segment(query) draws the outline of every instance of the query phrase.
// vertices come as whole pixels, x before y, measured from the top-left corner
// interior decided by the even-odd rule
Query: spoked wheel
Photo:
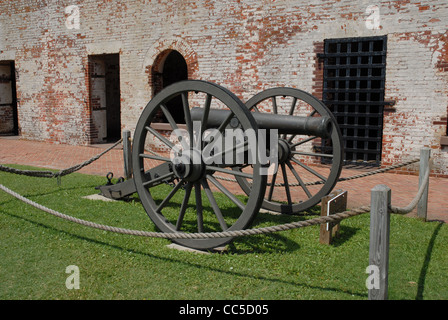
[[[241,230],[247,228],[260,208],[266,185],[266,176],[259,174],[260,164],[256,160],[252,165],[254,169],[251,174],[235,172],[225,165],[207,161],[201,156],[206,145],[202,139],[204,131],[210,127],[209,118],[210,112],[216,109],[227,110],[226,117],[216,129],[218,133],[224,133],[231,123],[244,130],[257,130],[257,126],[250,112],[238,98],[225,88],[212,83],[194,80],[189,80],[176,83],[164,89],[151,100],[143,111],[135,129],[132,155],[135,185],[144,209],[156,226],[164,233],[185,232],[190,233]],[[251,194],[241,197],[235,196],[238,192],[226,186],[215,178],[215,173],[230,174],[234,177],[243,176],[251,182]],[[191,248],[208,249],[221,246],[229,242],[233,238],[210,238],[206,239],[175,239],[174,242]],[[172,129],[171,140],[154,128],[153,121],[160,112],[164,115]],[[167,105],[173,105],[174,101],[179,101],[179,106],[185,115],[185,123],[176,123]],[[162,182],[168,182],[175,186],[162,196],[153,196],[157,193],[151,189]],[[150,150],[148,144],[157,142],[166,152]],[[201,122],[193,122],[192,113],[192,108],[199,111]],[[173,206],[171,199],[178,199],[177,203]],[[236,185],[242,195],[245,193]],[[225,205],[217,204],[224,200]],[[220,194],[211,192],[220,190]]]
[[[341,134],[335,118],[329,109],[320,101],[308,93],[294,88],[272,88],[259,93],[248,100],[246,104],[247,108],[253,112],[269,112],[275,114],[282,114],[294,116],[317,117],[327,116],[331,118],[332,124],[331,138],[325,139],[323,144],[321,138],[309,135],[278,134],[278,171],[269,175],[265,198],[262,204],[262,208],[280,213],[295,214],[308,209],[319,203],[323,197],[331,192],[337,182],[341,172],[343,155]],[[236,176],[236,180],[247,194],[251,192],[253,185],[245,177]]]

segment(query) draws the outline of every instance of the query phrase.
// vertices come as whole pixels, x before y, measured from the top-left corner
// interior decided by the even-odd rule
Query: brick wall
[[[154,77],[161,54],[167,50],[178,50],[187,61],[189,78],[213,81],[225,86],[245,101],[263,89],[278,86],[292,86],[322,96],[322,73],[316,53],[322,52],[324,39],[364,36],[388,35],[386,87],[386,99],[396,101],[393,111],[385,113],[382,164],[386,165],[418,157],[420,147],[431,146],[434,159],[434,175],[448,176],[448,147],[440,145],[441,136],[447,135],[448,91],[448,49],[446,18],[448,14],[448,3],[444,0],[414,1],[378,1],[379,15],[375,16],[368,8],[374,2],[341,0],[329,1],[283,1],[279,0],[203,1],[30,1],[0,0],[0,60],[14,60],[16,65],[19,127],[23,138],[73,144],[89,144],[93,133],[91,109],[89,102],[88,55],[118,53],[120,57],[121,120],[123,129],[134,129],[141,111],[153,95]],[[77,25],[77,12],[72,5],[79,9],[79,29]]]

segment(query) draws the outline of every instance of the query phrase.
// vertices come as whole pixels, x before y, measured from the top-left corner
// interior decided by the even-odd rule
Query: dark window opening
[[[387,36],[377,37],[334,39],[324,40],[324,73],[323,102],[328,106],[335,116],[341,130],[345,150],[344,159],[344,164],[380,165],[381,160],[384,100]],[[324,153],[332,149],[324,140],[322,146]]]
[[[1,61],[0,64],[0,135],[19,135],[18,121],[17,106],[16,81],[16,76],[15,65],[14,61]]]

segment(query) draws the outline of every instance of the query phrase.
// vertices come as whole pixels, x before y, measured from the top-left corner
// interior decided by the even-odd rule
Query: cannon
[[[343,150],[341,134],[333,115],[323,103],[313,96],[299,89],[283,87],[268,89],[257,94],[244,103],[235,95],[225,88],[214,83],[197,80],[187,80],[172,84],[155,95],[143,110],[134,132],[132,148],[132,178],[117,184],[100,187],[102,194],[108,197],[118,199],[137,192],[147,215],[161,232],[207,232],[241,230],[248,228],[261,208],[283,214],[296,214],[314,206],[334,188],[341,172]],[[211,249],[225,245],[233,239],[225,238],[191,239],[174,239],[177,244],[196,249]],[[163,114],[170,129],[172,139],[155,128],[155,122]],[[185,121],[176,122],[169,106],[176,102],[183,112]],[[153,194],[152,188],[165,183],[171,185],[170,191],[161,197]],[[175,198],[181,207],[173,207],[169,202]],[[226,199],[225,206],[219,204],[221,198]]]

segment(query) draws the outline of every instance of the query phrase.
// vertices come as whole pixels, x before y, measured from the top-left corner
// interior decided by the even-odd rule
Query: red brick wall
[[[264,89],[279,86],[291,86],[310,92],[320,98],[322,93],[322,68],[315,54],[323,51],[323,40],[331,38],[388,35],[386,87],[386,100],[396,100],[395,111],[384,115],[383,166],[418,157],[422,146],[432,147],[434,159],[434,175],[448,175],[448,150],[440,144],[440,137],[447,134],[448,92],[446,18],[448,14],[448,6],[445,0],[429,0],[424,2],[400,1],[378,2],[380,24],[377,29],[369,29],[366,22],[370,16],[367,3],[348,1],[255,1],[249,0],[220,2],[205,0],[167,2],[145,1],[47,1],[12,1],[0,0],[0,60],[15,60],[18,73],[17,95],[20,102],[18,113],[21,132],[24,138],[74,144],[89,144],[94,134],[91,118],[91,106],[89,101],[88,54],[120,53],[121,121],[123,129],[134,129],[141,111],[153,95],[157,58],[167,50],[178,50],[187,61],[189,78],[213,81],[228,88],[244,101]],[[65,11],[71,4],[79,7],[79,29],[69,27],[73,14]],[[414,173],[417,165],[410,167]]]

